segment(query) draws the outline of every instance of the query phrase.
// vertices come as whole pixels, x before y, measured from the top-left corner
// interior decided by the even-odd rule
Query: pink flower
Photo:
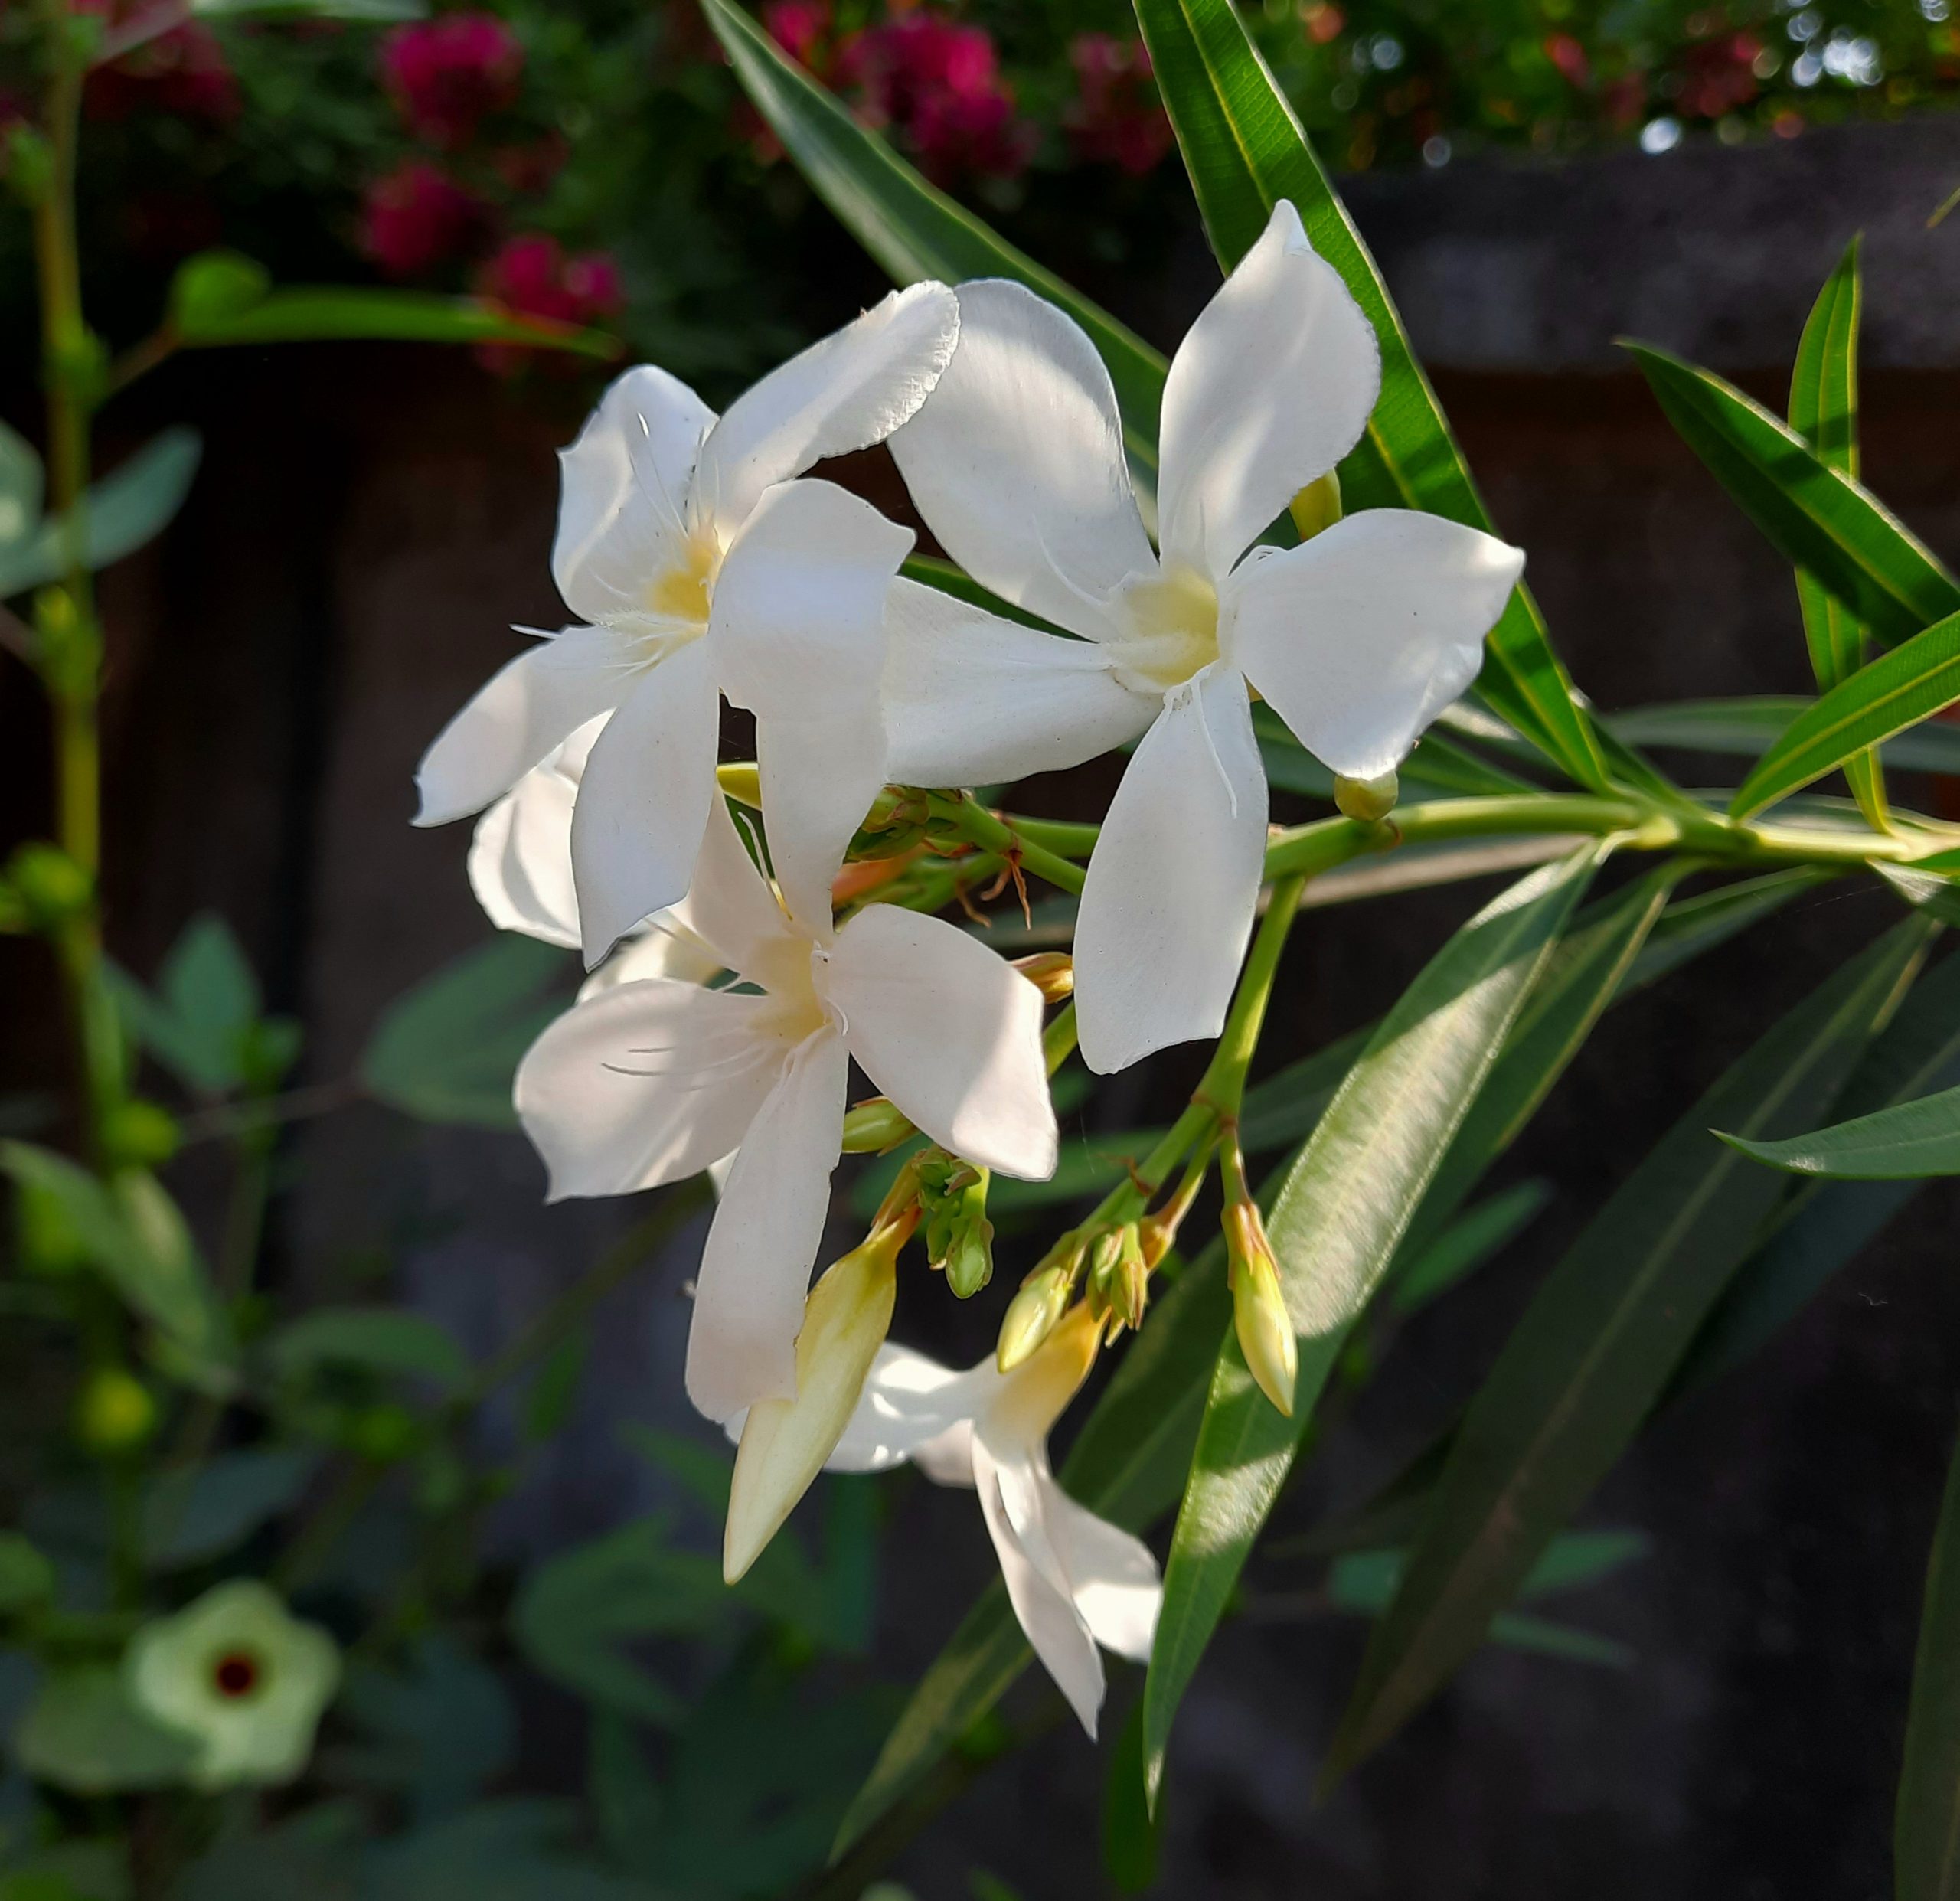
[[[1012,92],[1000,78],[995,45],[987,31],[923,11],[905,14],[855,37],[843,50],[836,65],[839,81],[858,89],[864,115],[874,123],[893,125],[905,135],[928,175],[943,184],[964,173],[1009,177],[1024,168],[1032,152],[1033,129],[1016,116]]]
[[[762,22],[768,32],[791,57],[821,77],[831,64],[831,51],[825,42],[833,23],[829,0],[770,0],[762,9]]]
[[[424,161],[411,161],[370,183],[365,194],[359,240],[361,250],[390,276],[416,277],[455,257],[474,240],[488,220],[485,207],[437,167]]]
[[[384,39],[380,55],[383,80],[407,126],[417,136],[443,149],[452,149],[467,143],[485,116],[508,106],[515,100],[524,64],[524,47],[508,26],[492,14],[459,11],[397,28]]]
[[[587,324],[612,317],[624,307],[625,296],[618,266],[609,253],[594,252],[567,257],[557,240],[541,234],[525,234],[511,238],[487,261],[477,277],[479,293],[520,315],[575,325]],[[485,345],[477,352],[480,361],[498,374],[513,374],[532,354],[522,345]]]
[[[1085,32],[1071,43],[1069,56],[1077,79],[1078,97],[1063,113],[1063,122],[1077,155],[1088,162],[1112,163],[1133,176],[1146,175],[1164,158],[1173,142],[1172,131],[1152,83],[1152,70],[1148,51],[1141,38],[1125,42],[1108,34]]]
[[[91,118],[113,122],[147,110],[226,124],[234,119],[241,107],[237,87],[218,38],[203,24],[189,21],[155,37],[90,74],[84,99]],[[76,9],[115,16],[118,9],[105,4],[93,4]]]

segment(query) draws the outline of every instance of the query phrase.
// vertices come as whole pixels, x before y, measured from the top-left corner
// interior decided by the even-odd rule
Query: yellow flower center
[[[1122,598],[1127,625],[1123,632],[1108,645],[1122,682],[1139,691],[1165,691],[1184,682],[1218,658],[1218,599],[1211,582],[1194,568],[1181,567],[1130,586]]]
[[[644,605],[648,612],[697,627],[704,627],[708,621],[713,585],[721,559],[721,550],[712,534],[697,531],[684,543],[681,560],[648,582],[643,593]]]

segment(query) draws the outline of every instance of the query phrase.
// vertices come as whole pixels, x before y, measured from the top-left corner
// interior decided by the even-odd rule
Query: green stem
[[[1305,874],[1297,872],[1282,877],[1273,887],[1270,901],[1248,958],[1221,1037],[1195,1096],[1215,1109],[1222,1121],[1236,1121],[1250,1066],[1259,1041],[1282,954],[1306,884]]]
[[[1082,891],[1085,875],[1081,867],[1033,840],[1026,831],[985,808],[965,793],[933,793],[930,799],[933,815],[972,843],[992,851],[1063,890],[1078,895]]]

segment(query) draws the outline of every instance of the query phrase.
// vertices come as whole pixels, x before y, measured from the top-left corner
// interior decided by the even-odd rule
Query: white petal
[[[848,1076],[848,1057],[840,1039],[825,1031],[799,1045],[784,1074],[750,1124],[723,1191],[700,1267],[686,1367],[686,1390],[697,1411],[719,1422],[763,1399],[795,1397],[795,1343],[828,1207],[830,1177],[837,1163]]]
[[[644,932],[627,939],[585,980],[578,993],[580,1001],[626,984],[658,978],[703,985],[728,966],[724,958],[677,921],[673,910],[654,913]]]
[[[812,720],[849,714],[877,700],[887,652],[884,618],[887,590],[915,538],[861,498],[828,482],[811,479],[782,483],[763,496],[726,557],[715,583],[710,630],[721,689],[733,703],[766,717]]]
[[[815,722],[759,717],[756,723],[757,755],[769,852],[777,879],[790,912],[816,937],[828,942],[832,922],[831,889],[851,838],[863,823],[887,778],[883,714],[874,701],[848,714]]]
[[[595,743],[584,770],[573,818],[571,844],[586,962],[590,968],[642,919],[677,903],[687,891],[715,791],[720,710],[706,642],[696,641],[668,656],[642,678]]]
[[[1165,711],[1138,747],[1112,803],[1087,871],[1074,939],[1075,993],[1083,1060],[1096,1073],[1111,1073],[1165,1046],[1220,1033],[1256,911],[1266,834],[1267,795],[1242,677],[1217,664],[1168,697]]]
[[[712,949],[726,966],[766,990],[778,991],[807,981],[810,946],[808,939],[794,929],[741,838],[724,799],[717,795],[710,800],[701,848],[685,899],[671,910],[678,927]]]
[[[1093,1636],[1069,1593],[1054,1580],[1053,1554],[1039,1534],[1038,1517],[1034,1520],[1041,1559],[1029,1550],[1014,1522],[1018,1505],[1024,1518],[1035,1481],[1032,1465],[1020,1458],[999,1458],[983,1436],[976,1436],[972,1452],[977,1489],[1012,1607],[1033,1648],[1093,1739],[1106,1686],[1103,1668]]]
[[[550,1199],[627,1194],[694,1174],[740,1144],[795,1050],[771,1030],[771,1000],[753,995],[714,991],[670,979],[655,978],[616,987],[577,1004],[544,1031],[518,1065],[514,1089],[517,1112],[550,1171]]]
[[[1336,773],[1369,778],[1395,769],[1432,720],[1470,685],[1482,665],[1484,636],[1501,615],[1524,566],[1523,552],[1488,534],[1426,513],[1383,508],[1348,516],[1301,546],[1251,563],[1230,585],[1228,641],[1232,658],[1308,750]]]
[[[885,619],[890,645],[884,678],[890,778],[898,784],[957,786],[1008,783],[1044,771],[1065,769],[1135,740],[1154,718],[1158,703],[1121,686],[1099,646],[1028,629],[902,577],[893,582]]]
[[[972,1485],[970,1419],[985,1407],[1001,1378],[991,1359],[962,1373],[915,1351],[888,1341],[880,1349],[854,1413],[828,1462],[830,1470],[876,1472],[913,1459],[938,1483]]]
[[[878,305],[770,373],[737,399],[714,428],[703,447],[695,487],[701,518],[722,524],[724,540],[739,526],[769,486],[805,472],[819,459],[860,449],[884,440],[918,409],[944,371],[959,332],[955,296],[943,285],[927,281],[889,294]]]
[[[1306,485],[1333,468],[1359,439],[1380,393],[1380,348],[1372,326],[1335,270],[1311,249],[1292,203],[1277,204],[1264,233],[1197,318],[1174,355],[1165,387],[1161,430],[1160,537],[1166,567],[1186,563],[1217,580]]]
[[[599,627],[573,627],[536,643],[499,671],[446,726],[424,755],[416,775],[421,803],[415,822],[421,826],[445,823],[480,809],[509,789],[577,728],[616,707],[629,692],[644,666],[644,650],[637,639]]]
[[[1148,1661],[1164,1594],[1155,1558],[1141,1540],[1089,1511],[1056,1485],[1046,1500],[1046,1522],[1049,1536],[1070,1579],[1074,1603],[1099,1645],[1138,1662]]]
[[[528,773],[479,818],[466,864],[472,890],[494,926],[570,948],[580,942],[569,839],[577,784],[557,767],[555,756]]]
[[[858,913],[839,933],[818,985],[841,1016],[850,1050],[878,1089],[933,1140],[972,1161],[1022,1179],[1046,1180],[1054,1171],[1058,1139],[1041,1044],[1043,1001],[1034,985],[973,936],[946,922],[894,906],[875,904]]]
[[[655,366],[642,365],[626,371],[609,387],[574,443],[560,454],[561,500],[552,568],[560,593],[574,612],[592,621],[639,612],[648,582],[675,563],[686,532],[684,514],[696,456],[714,415],[688,387]]]
[[[988,279],[962,286],[960,344],[937,388],[917,415],[892,438],[890,449],[922,516],[951,557],[993,592],[1034,613],[1092,638],[1109,630],[1103,603],[1132,576],[1154,573],[1156,564],[1130,485],[1116,399],[1107,370],[1088,337],[1070,317],[1018,283]]]

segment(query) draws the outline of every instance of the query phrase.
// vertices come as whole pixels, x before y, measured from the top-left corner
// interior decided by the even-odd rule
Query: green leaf
[[[53,1563],[29,1539],[17,1530],[0,1531],[0,1617],[11,1617],[51,1600],[54,1592],[56,1579]]]
[[[1171,1720],[1292,1462],[1320,1392],[1353,1324],[1365,1308],[1557,942],[1567,918],[1611,845],[1597,841],[1519,883],[1469,922],[1443,947],[1384,1019],[1289,1173],[1268,1226],[1289,1312],[1300,1338],[1293,1417],[1282,1417],[1256,1386],[1230,1328],[1218,1357],[1165,1573],[1165,1595],[1145,1687],[1145,1756],[1152,1787],[1158,1783]]]
[[[390,289],[335,286],[275,288],[264,266],[235,251],[200,253],[181,265],[168,294],[168,335],[181,348],[200,348],[339,340],[421,341],[452,345],[508,344],[563,349],[603,359],[618,354],[618,341],[603,332],[552,320],[520,315],[490,300]]]
[[[1755,1160],[1792,1173],[1837,1180],[1894,1181],[1960,1174],[1960,1086],[1781,1142],[1753,1141],[1718,1131],[1733,1147]]]
[[[200,1465],[162,1473],[152,1482],[144,1501],[144,1551],[147,1563],[164,1571],[205,1563],[235,1549],[263,1526],[296,1506],[320,1465],[320,1454],[312,1448],[270,1447],[224,1452]]]
[[[1743,880],[1671,903],[1654,927],[1621,985],[1618,995],[1623,997],[1653,984],[1779,911],[1794,899],[1821,886],[1838,874],[1828,868],[1799,866]]]
[[[282,1379],[301,1379],[326,1367],[349,1367],[383,1376],[427,1380],[446,1391],[455,1391],[467,1382],[472,1371],[469,1360],[448,1330],[426,1316],[390,1306],[319,1308],[292,1321],[273,1336],[266,1348],[267,1359]]]
[[[188,492],[201,454],[201,443],[196,433],[185,427],[165,430],[87,492],[83,501],[85,564],[93,571],[108,567],[152,540],[174,517]],[[58,580],[67,568],[67,533],[63,517],[49,517],[24,542],[0,546],[0,597],[22,593]]]
[[[0,423],[0,559],[27,541],[39,521],[44,501],[44,473],[41,458],[31,443],[10,427]]]
[[[1671,746],[1754,758],[1763,754],[1792,723],[1815,704],[1811,699],[1794,697],[1759,697],[1682,702],[1636,709],[1607,717],[1610,729],[1622,737],[1649,746]],[[1899,769],[1960,776],[1960,728],[1936,723],[1903,732],[1884,742],[1881,752],[1886,764]]]
[[[220,18],[317,18],[380,22],[413,20],[426,17],[429,10],[423,0],[191,0],[190,11],[195,16]]]
[[[1862,292],[1858,240],[1854,238],[1820,295],[1806,325],[1793,375],[1788,413],[1790,427],[1812,446],[1824,462],[1855,480],[1859,472],[1857,418],[1857,348]],[[1864,634],[1844,605],[1801,568],[1795,578],[1814,676],[1822,691],[1834,688],[1857,670],[1864,658]],[[1888,828],[1887,803],[1877,756],[1868,751],[1846,761],[1846,775],[1860,808],[1876,829]]]
[[[599,1708],[662,1726],[674,1726],[684,1718],[687,1705],[675,1691],[634,1661],[624,1646],[659,1635],[700,1636],[720,1625],[733,1600],[723,1586],[717,1560],[672,1547],[664,1520],[646,1518],[546,1561],[528,1576],[513,1607],[511,1628],[516,1644],[534,1667]]]
[[[1918,1181],[1816,1183],[1806,1185],[1779,1207],[1775,1224],[1729,1285],[1700,1330],[1670,1388],[1676,1398],[1740,1364],[1759,1349],[1874,1237],[1919,1191]],[[1960,1083],[1960,958],[1948,956],[1917,982],[1857,1068],[1833,1109],[1859,1115]]]
[[[127,1023],[151,1054],[188,1086],[211,1095],[237,1087],[244,1079],[251,1034],[262,1005],[257,981],[229,927],[215,914],[204,913],[187,924],[159,971],[155,995],[118,972],[117,1001]]]
[[[1856,481],[1822,459],[1802,436],[1723,380],[1660,350],[1634,342],[1628,347],[1674,426],[1787,560],[1809,573],[1882,641],[1900,641],[1960,609],[1960,585],[1922,543]]]
[[[1125,426],[1125,446],[1133,462],[1155,472],[1159,407],[1167,365],[1161,354],[921,177],[880,138],[859,126],[844,106],[782,51],[757,22],[730,0],[702,0],[702,10],[747,94],[816,194],[882,268],[900,286],[927,279],[955,284],[972,278],[1004,276],[1023,283],[1073,316],[1092,338],[1109,371]]]
[[[1350,509],[1386,505],[1423,509],[1488,531],[1491,524],[1378,271],[1295,116],[1228,0],[1136,0],[1136,14],[1220,264],[1229,271],[1256,241],[1277,202],[1292,201],[1316,251],[1338,271],[1375,328],[1383,352],[1383,390],[1364,438],[1340,468],[1344,498]],[[1581,783],[1603,789],[1608,770],[1588,717],[1576,701],[1529,593],[1519,590],[1490,636],[1478,691],[1493,710]]]
[[[565,952],[522,936],[503,933],[440,970],[395,1001],[382,1016],[361,1060],[361,1080],[378,1100],[423,1121],[495,1128],[517,1125],[510,1093],[516,1064],[535,1038],[565,1006],[560,988],[570,972]]]
[[[1731,802],[1731,814],[1746,818],[1846,763],[1864,749],[1927,717],[1960,697],[1960,612],[1955,612],[1883,655],[1819,698],[1796,719],[1756,766]]]
[[[1149,1803],[1143,1775],[1142,1705],[1134,1703],[1111,1751],[1105,1774],[1101,1836],[1102,1866],[1111,1886],[1120,1894],[1144,1894],[1157,1883],[1165,1805]]]
[[[1429,1243],[1394,1270],[1389,1291],[1395,1310],[1406,1316],[1420,1310],[1455,1285],[1507,1247],[1543,1210],[1552,1197],[1550,1184],[1536,1179],[1525,1181],[1488,1198],[1451,1223]]]
[[[361,1733],[360,1743],[335,1748],[325,1768],[335,1785],[352,1780],[406,1801],[418,1824],[463,1810],[509,1766],[518,1736],[511,1697],[498,1674],[446,1635],[424,1637],[391,1669],[358,1663],[351,1670],[336,1703],[337,1715]]]
[[[1547,1546],[1632,1439],[1782,1191],[1775,1176],[1753,1169],[1708,1133],[1712,1124],[1754,1134],[1805,1120],[1834,1095],[1930,942],[1931,928],[1916,919],[1900,926],[1834,975],[1767,1033],[1670,1132],[1611,1197],[1542,1286],[1509,1338],[1460,1427],[1394,1603],[1375,1632],[1328,1762],[1330,1775],[1348,1769],[1380,1746],[1475,1649]]]
[[[191,1739],[155,1722],[129,1700],[119,1671],[109,1666],[90,1665],[54,1673],[45,1679],[12,1738],[12,1752],[28,1773],[77,1794],[90,1795],[163,1787],[180,1779],[196,1754]]]
[[[1949,1468],[1927,1571],[1894,1821],[1895,1889],[1897,1901],[1955,1901],[1960,1896],[1960,1452],[1956,1452]]]

